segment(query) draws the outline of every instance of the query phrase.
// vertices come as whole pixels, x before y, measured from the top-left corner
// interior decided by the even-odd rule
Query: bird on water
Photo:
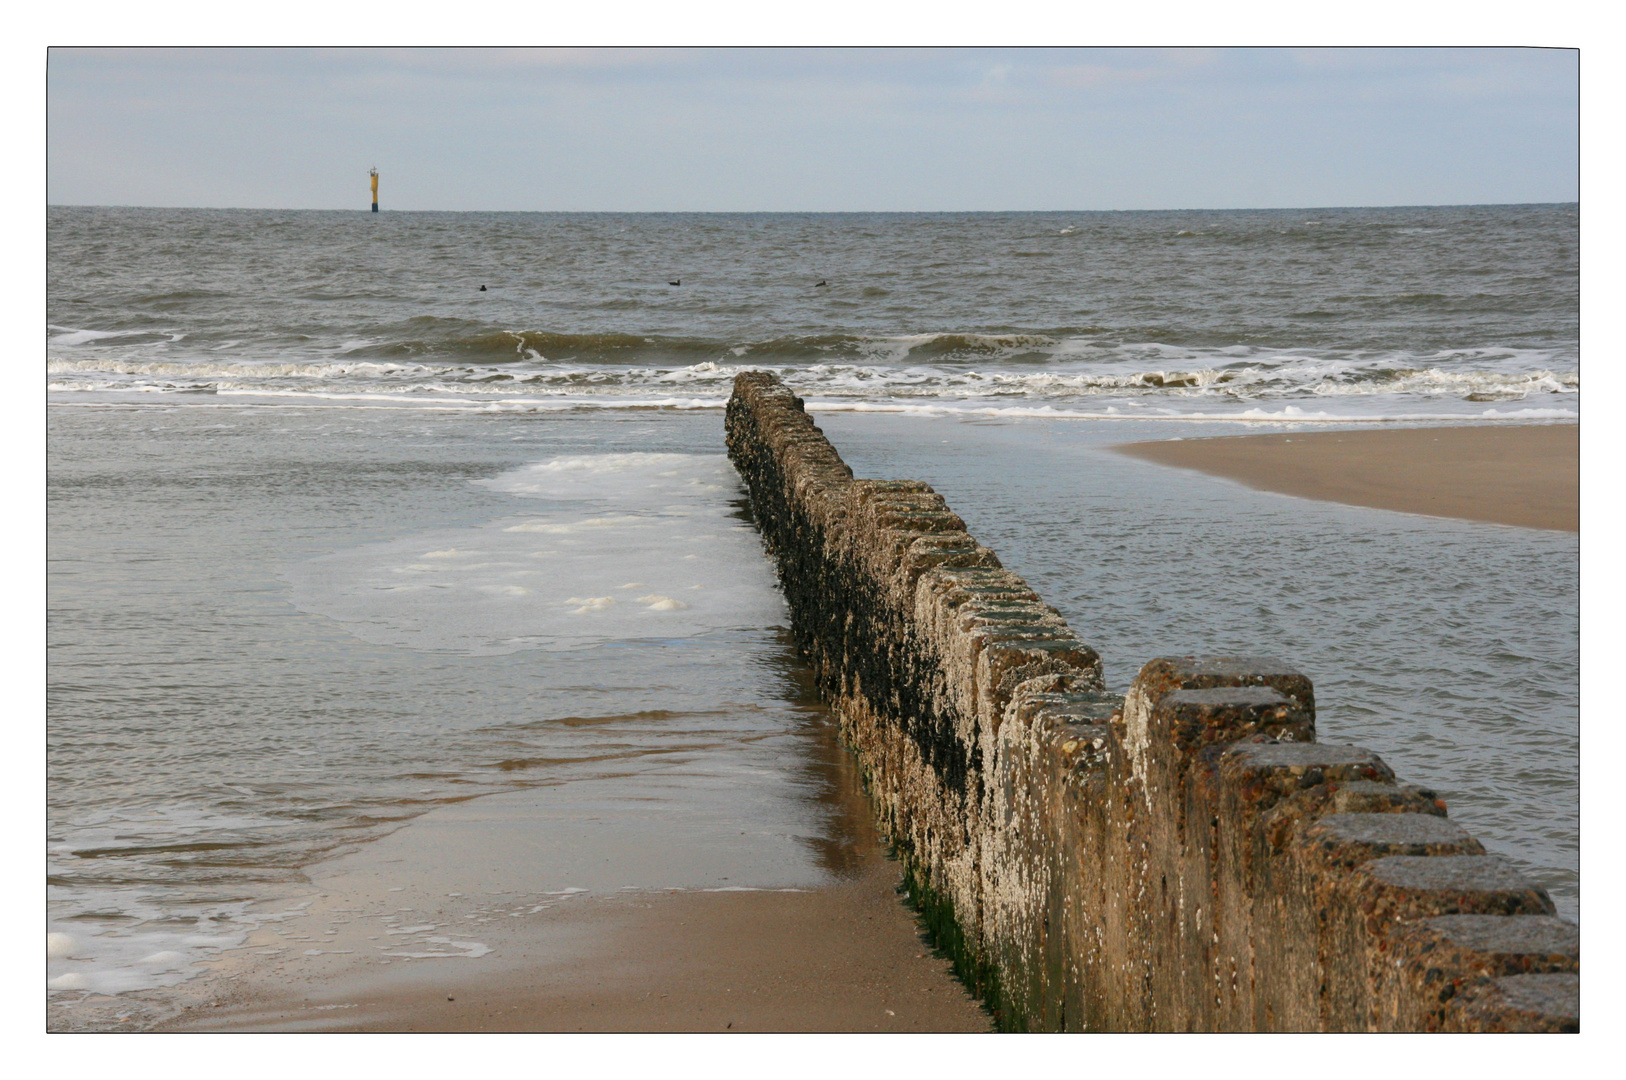
[[[669,281],[669,285],[674,286],[681,286],[681,279],[674,279]]]
[[[827,280],[822,279],[813,287],[827,287]]]

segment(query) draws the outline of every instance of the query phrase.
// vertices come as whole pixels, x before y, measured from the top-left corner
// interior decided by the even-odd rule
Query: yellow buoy
[[[378,196],[378,184],[379,174],[377,168],[373,166],[370,170],[372,200],[371,211],[375,213],[379,211]]]

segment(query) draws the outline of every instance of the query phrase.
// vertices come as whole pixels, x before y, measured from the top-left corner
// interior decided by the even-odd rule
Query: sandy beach
[[[1579,462],[1578,425],[1476,426],[1349,430],[1159,441],[1122,445],[1119,452],[1159,463],[1233,479],[1255,488],[1303,497],[1390,510],[1543,529],[1579,531]]]
[[[479,799],[434,811],[382,840],[310,869],[310,890],[264,906],[264,924],[242,948],[225,953],[188,991],[188,1007],[158,1030],[461,1032],[747,1032],[984,1031],[991,1021],[923,940],[898,891],[899,865],[886,857],[856,786],[843,785],[835,837],[818,881],[784,858],[780,837],[725,836],[702,791],[689,793],[700,811],[653,818],[621,798],[603,800],[547,789]],[[659,888],[659,881],[701,883]]]
[[[499,946],[505,959],[422,958],[392,974],[356,963],[338,964],[323,974],[262,979],[216,1002],[199,1006],[161,1030],[445,1032],[967,1032],[991,1030],[988,1018],[916,936],[912,919],[893,893],[893,864],[877,865],[875,873],[844,885],[806,892],[672,893],[575,900],[560,911],[505,927]]]

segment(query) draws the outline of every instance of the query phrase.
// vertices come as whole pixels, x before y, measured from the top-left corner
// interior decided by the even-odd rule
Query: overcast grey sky
[[[1547,202],[1577,199],[1577,53],[1565,50],[871,50],[55,50],[48,62],[48,200],[57,204],[366,209],[368,166],[378,165],[385,210],[1062,210]]]

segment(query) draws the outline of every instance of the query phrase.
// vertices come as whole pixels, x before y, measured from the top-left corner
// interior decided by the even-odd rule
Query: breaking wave
[[[1359,400],[1363,411],[1414,412],[1419,402],[1456,400],[1465,404],[1561,399],[1579,393],[1579,372],[1556,364],[1566,358],[1544,350],[1487,349],[1386,356],[1309,355],[1288,350],[1192,349],[1150,343],[1103,348],[1039,334],[946,334],[877,339],[848,335],[796,340],[803,349],[814,339],[833,354],[813,362],[788,356],[773,343],[730,346],[717,358],[673,363],[671,341],[661,340],[665,362],[544,357],[536,348],[501,364],[436,359],[378,359],[379,347],[353,343],[332,357],[291,360],[159,355],[105,347],[106,339],[76,331],[54,338],[47,369],[53,393],[267,396],[441,406],[541,406],[704,407],[722,405],[741,370],[772,369],[805,397],[835,403],[998,402],[1009,406],[1160,401],[1185,413],[1274,401]],[[512,340],[540,344],[567,340],[600,348],[653,348],[650,339],[624,335],[514,335]],[[972,350],[983,350],[982,362],[966,361]],[[836,354],[869,353],[861,359],[839,359]],[[1011,362],[1018,349],[1033,362]]]

